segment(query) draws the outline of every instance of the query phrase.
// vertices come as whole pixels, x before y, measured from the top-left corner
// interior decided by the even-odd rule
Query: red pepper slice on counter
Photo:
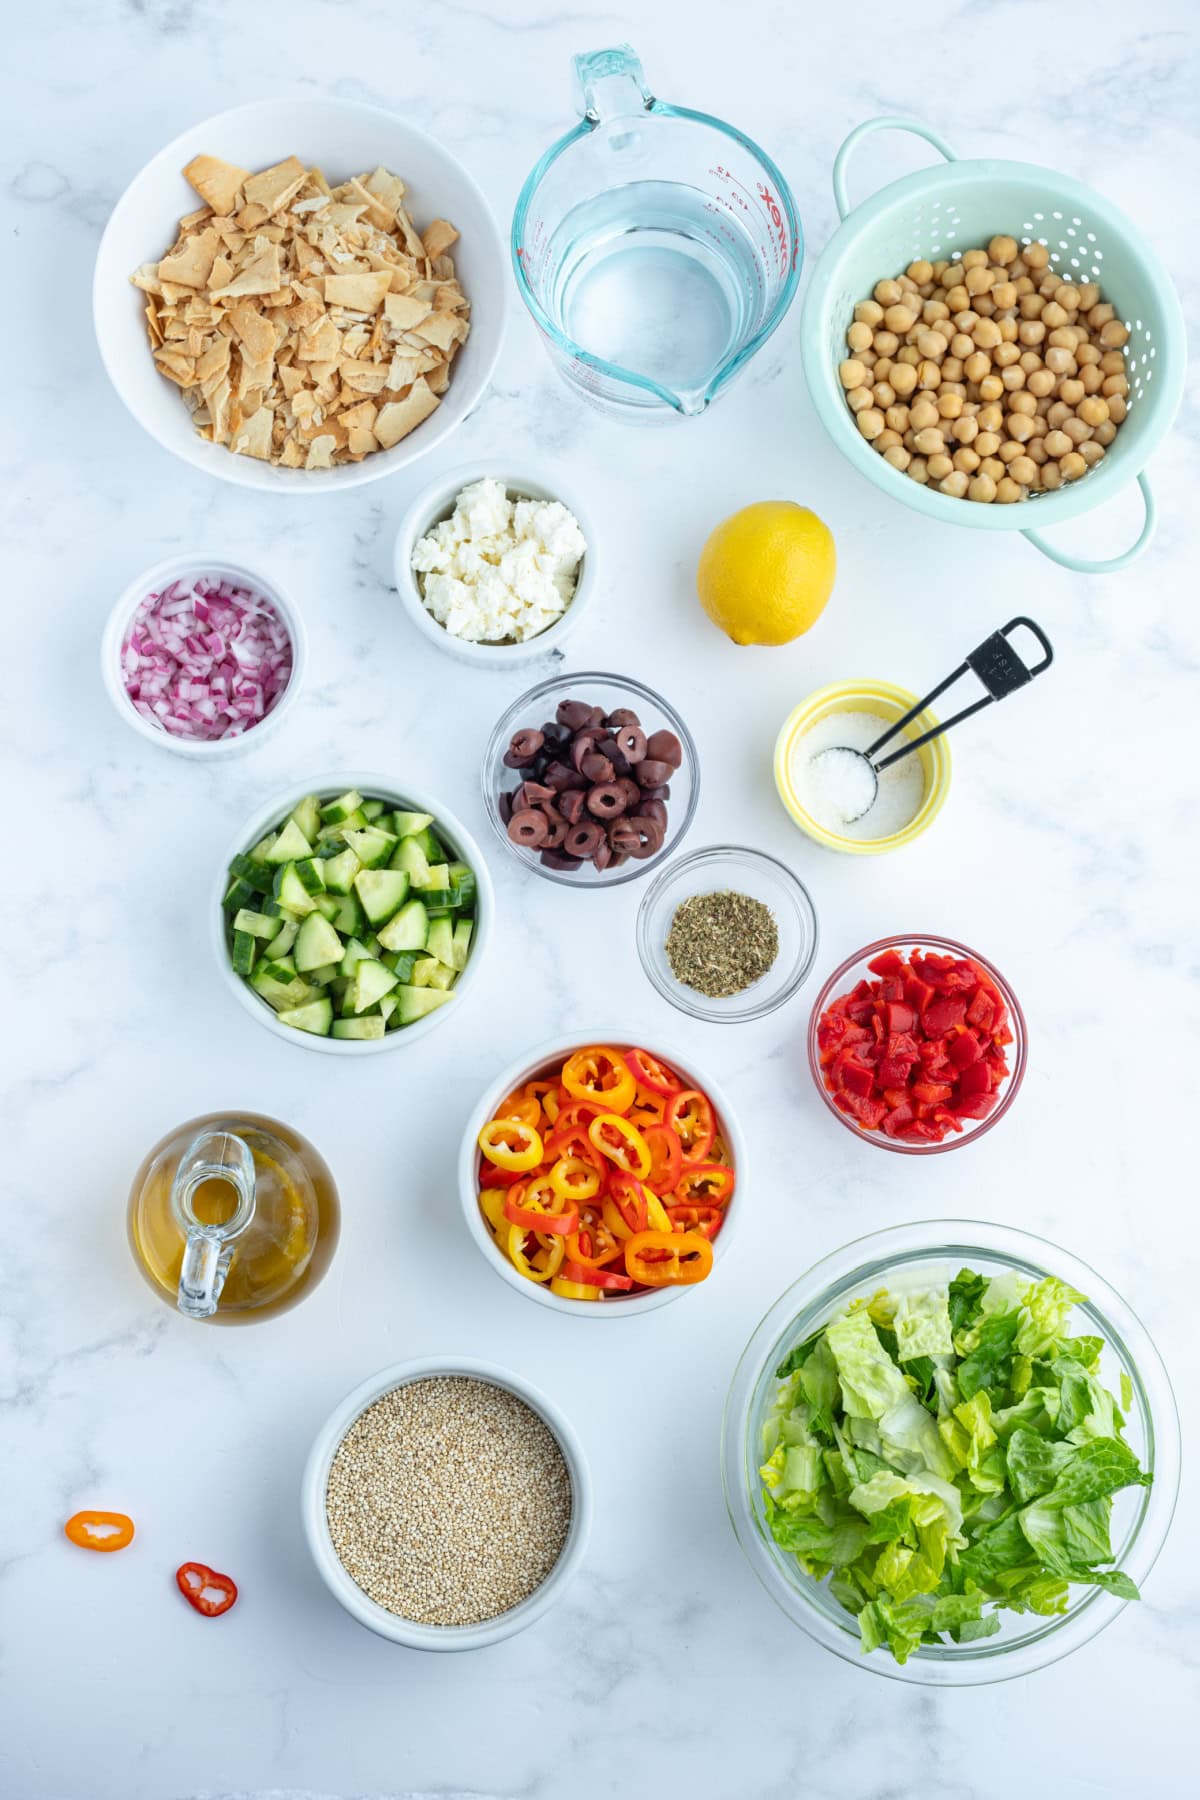
[[[73,1515],[64,1525],[64,1533],[71,1542],[80,1547],[99,1552],[115,1552],[127,1547],[135,1535],[134,1521],[123,1513],[84,1509]]]
[[[734,1193],[735,1177],[732,1167],[713,1163],[695,1164],[685,1164],[679,1181],[673,1191],[673,1198],[676,1203],[687,1206],[708,1203],[724,1206]]]
[[[639,1087],[664,1097],[680,1091],[682,1083],[669,1068],[641,1048],[633,1048],[625,1053],[625,1061]]]
[[[206,1565],[194,1561],[183,1563],[176,1572],[176,1580],[180,1591],[197,1612],[206,1617],[220,1616],[231,1608],[238,1598],[238,1588],[231,1578],[215,1571]]]
[[[684,1160],[700,1162],[707,1156],[715,1135],[715,1115],[709,1098],[698,1090],[684,1089],[673,1095],[667,1103],[664,1123],[676,1133],[680,1141]]]

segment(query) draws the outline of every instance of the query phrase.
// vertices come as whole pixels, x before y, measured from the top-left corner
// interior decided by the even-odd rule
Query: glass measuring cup
[[[622,417],[651,419],[700,414],[766,340],[785,314],[797,288],[804,244],[794,201],[778,168],[748,137],[714,117],[658,101],[647,88],[640,61],[628,45],[578,55],[573,62],[584,114],[576,126],[549,149],[532,171],[518,198],[510,246],[518,288],[560,373],[591,402]]]

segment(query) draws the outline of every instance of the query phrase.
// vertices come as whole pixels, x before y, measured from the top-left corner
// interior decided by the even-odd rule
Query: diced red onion
[[[206,742],[240,736],[269,714],[289,685],[293,666],[293,648],[286,626],[274,606],[262,595],[226,580],[214,582],[202,576],[190,584],[178,580],[145,598],[134,612],[121,647],[121,669],[125,688],[138,714],[170,734]]]

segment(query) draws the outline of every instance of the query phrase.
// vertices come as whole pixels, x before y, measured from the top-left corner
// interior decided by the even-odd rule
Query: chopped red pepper
[[[176,1571],[176,1581],[181,1592],[197,1612],[207,1617],[216,1617],[228,1611],[238,1599],[238,1588],[231,1578],[197,1562],[186,1562]]]

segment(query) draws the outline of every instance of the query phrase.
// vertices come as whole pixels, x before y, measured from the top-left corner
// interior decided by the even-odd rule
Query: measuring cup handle
[[[640,60],[629,44],[620,45],[576,55],[573,61],[580,110],[591,125],[599,124],[605,119],[639,113],[654,105],[654,97],[647,86]]]
[[[1156,529],[1157,509],[1147,475],[1144,471],[1137,476],[1137,484],[1142,494],[1145,510],[1145,520],[1140,534],[1134,544],[1124,552],[1112,558],[1092,561],[1056,548],[1039,533],[1029,529],[1022,530],[1022,535],[1042,553],[1055,563],[1074,572],[1089,575],[1112,573],[1125,567],[1141,554],[1148,544]]]
[[[881,130],[897,130],[910,132],[926,140],[948,161],[958,160],[956,154],[944,139],[930,128],[916,121],[894,116],[881,116],[864,122],[854,129],[843,142],[835,158],[832,179],[833,192],[840,219],[845,220],[851,209],[846,189],[845,169],[850,154],[865,136]]]

